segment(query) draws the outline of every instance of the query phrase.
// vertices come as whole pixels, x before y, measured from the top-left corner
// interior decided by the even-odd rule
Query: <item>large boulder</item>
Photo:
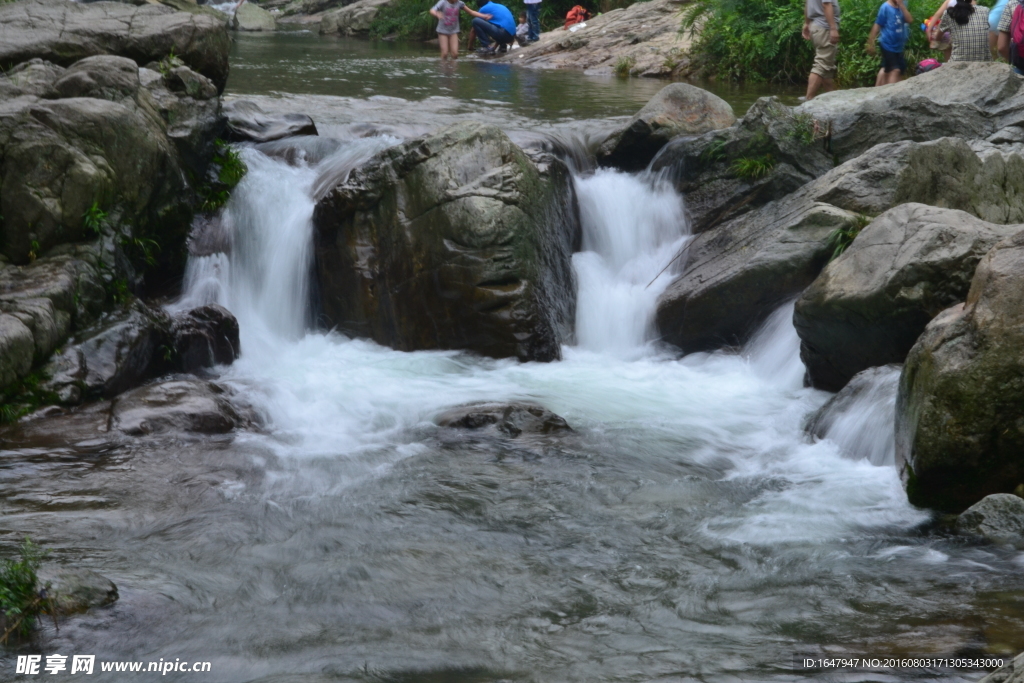
[[[1009,492],[1024,481],[1024,349],[1024,232],[1019,232],[996,245],[979,263],[965,304],[956,305],[935,317],[909,353],[901,379],[897,410],[897,454],[905,463],[902,471],[911,503],[957,513],[989,494]]]
[[[818,275],[833,253],[833,241],[836,230],[857,231],[868,218],[907,201],[958,209],[994,223],[1024,222],[1024,157],[986,146],[977,153],[965,141],[948,138],[926,143],[894,143],[878,145],[865,154],[838,167],[787,196],[695,236],[677,260],[680,275],[659,298],[656,321],[663,338],[688,352],[715,348],[744,341],[776,306],[799,295]]]
[[[307,115],[295,113],[276,115],[269,115],[257,104],[248,100],[234,100],[224,105],[223,111],[227,119],[227,123],[229,139],[240,141],[249,141],[261,143],[297,136],[317,136],[318,132],[313,120]]]
[[[252,2],[243,2],[235,11],[232,22],[232,29],[240,31],[274,31],[276,28],[276,23],[274,17],[271,13]]]
[[[80,568],[66,568],[55,570],[46,568],[39,572],[39,583],[48,587],[48,594],[53,600],[59,616],[67,616],[84,612],[94,607],[103,607],[114,603],[119,597],[118,589],[114,583],[105,577],[91,570]]]
[[[388,6],[392,0],[358,0],[339,8],[325,12],[320,19],[319,28],[319,34],[335,34],[348,36],[369,33],[372,22],[381,8]],[[324,0],[313,0],[320,2]]]
[[[1000,545],[1007,545],[1024,550],[1024,499],[1009,493],[988,495],[962,513],[957,519],[956,526],[958,533],[970,536],[979,537]]]
[[[210,304],[194,309],[181,312],[173,316],[170,331],[176,369],[182,372],[192,372],[217,365],[230,365],[240,354],[239,327],[236,318],[226,309],[216,304]]]
[[[465,349],[489,356],[546,361],[560,358],[560,345],[570,339],[575,304],[571,257],[581,238],[571,181],[565,165],[551,157],[537,166],[497,128],[473,122],[458,124],[437,133],[387,149],[356,170],[319,201],[314,212],[315,250],[320,308],[327,325],[400,349]]]
[[[672,83],[663,88],[622,128],[609,137],[598,152],[598,158],[601,163],[630,171],[637,171],[646,168],[657,152],[673,138],[682,135],[695,135],[732,126],[737,120],[730,105],[719,97],[701,88],[685,83]]]
[[[921,76],[883,87],[840,90],[823,94],[799,106],[795,111],[829,123],[831,149],[842,161],[851,158],[882,142],[911,141],[926,141],[948,136],[969,139],[984,139],[1006,127],[1024,125],[1024,82],[1002,63],[954,62]]]
[[[103,54],[128,57],[140,65],[160,60],[173,53],[194,70],[206,76],[222,91],[227,81],[230,42],[225,22],[209,15],[178,12],[166,6],[149,4],[139,6],[116,2],[82,3],[58,0],[26,0],[0,5],[0,66],[5,68],[37,57],[62,66],[68,66],[85,57]]]
[[[841,256],[831,262],[798,299],[793,320],[801,340],[801,355],[813,387],[837,392],[857,373],[870,367],[902,362],[932,317],[966,297],[977,263],[997,242],[1023,229],[1024,225],[1003,226],[983,221],[965,212],[910,203],[886,211],[863,229]]]
[[[685,196],[692,232],[702,232],[724,221],[786,195],[834,168],[833,158],[826,150],[814,120],[808,115],[796,116],[776,98],[760,98],[734,126],[699,135],[677,137],[663,147],[651,165],[652,171],[669,175],[680,193]]]
[[[220,434],[229,432],[237,427],[248,424],[248,420],[233,407],[223,388],[213,383],[192,379],[174,379],[137,388],[120,396],[114,401],[112,411],[112,424],[115,429],[132,436],[139,436],[168,431],[181,431],[206,434]]]

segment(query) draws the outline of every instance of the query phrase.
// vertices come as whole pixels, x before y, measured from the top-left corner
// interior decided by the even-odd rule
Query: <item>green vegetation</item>
[[[3,629],[0,642],[6,644],[12,635],[19,639],[29,635],[39,615],[46,611],[51,601],[46,594],[47,586],[40,586],[37,574],[40,564],[47,554],[29,539],[25,538],[18,550],[18,557],[0,560],[0,619]]]
[[[36,370],[24,377],[4,387],[0,394],[0,424],[15,422],[22,417],[33,412],[42,406],[59,403],[59,398],[53,393],[44,391],[39,388],[45,377],[40,370]]]
[[[108,213],[101,209],[98,202],[94,202],[83,214],[83,228],[94,235],[99,236],[102,228],[108,217]]]
[[[225,205],[230,197],[230,193],[237,185],[248,171],[247,167],[236,150],[223,140],[217,140],[215,144],[216,150],[211,166],[212,181],[199,188],[198,192],[203,200],[201,207],[203,211],[214,211]]]
[[[733,160],[730,169],[735,177],[742,179],[755,180],[768,175],[774,167],[774,161],[771,154],[767,154],[761,157],[743,157]]]
[[[623,77],[629,76],[636,62],[635,58],[631,56],[623,56],[618,59],[614,67],[614,71],[618,76]]]
[[[850,246],[860,231],[870,223],[871,218],[863,215],[858,215],[856,220],[853,225],[838,228],[829,235],[827,245],[832,251],[829,261],[835,260]]]
[[[801,36],[804,8],[804,0],[696,0],[683,11],[682,31],[692,31],[696,37],[691,56],[700,74],[735,81],[790,83],[805,83],[813,58],[813,46]],[[873,85],[879,66],[879,58],[867,56],[864,47],[882,0],[842,0],[837,79],[840,86]],[[905,54],[909,71],[922,59],[940,54],[928,49],[927,39],[918,25],[937,10],[942,0],[908,0],[908,8],[914,18]]]

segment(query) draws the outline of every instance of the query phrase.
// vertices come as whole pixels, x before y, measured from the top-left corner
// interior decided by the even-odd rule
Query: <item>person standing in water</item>
[[[453,61],[458,57],[460,24],[459,19],[459,12],[464,11],[474,17],[489,19],[490,15],[482,14],[475,11],[466,6],[462,0],[439,0],[430,11],[431,15],[438,19],[437,32],[439,40],[442,61],[450,57]]]

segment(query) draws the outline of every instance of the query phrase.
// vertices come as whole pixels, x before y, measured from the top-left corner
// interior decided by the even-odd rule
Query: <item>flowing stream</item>
[[[191,259],[181,307],[216,301],[233,310],[241,325],[242,355],[218,380],[249,400],[266,425],[225,437],[162,437],[86,459],[29,449],[9,453],[2,470],[6,522],[52,547],[55,560],[95,568],[121,586],[116,606],[44,631],[45,650],[119,660],[212,660],[211,681],[610,681],[977,680],[981,672],[793,673],[794,654],[973,654],[1024,650],[1024,561],[1018,552],[963,542],[907,501],[894,466],[875,452],[891,444],[891,423],[870,395],[848,411],[844,434],[875,430],[882,445],[807,436],[805,422],[830,396],[803,386],[791,303],[779,309],[743,351],[679,356],[656,341],[651,321],[657,296],[671,282],[674,256],[687,239],[684,199],[656,177],[601,171],[576,176],[585,246],[573,259],[578,282],[577,343],[551,364],[486,359],[456,352],[401,352],[312,327],[308,284],[313,194],[397,139],[385,136],[345,140],[324,160],[294,165],[244,148],[248,172],[222,216],[231,251]],[[452,434],[433,423],[443,410],[469,401],[532,400],[565,417],[576,432],[567,438],[524,442]]]

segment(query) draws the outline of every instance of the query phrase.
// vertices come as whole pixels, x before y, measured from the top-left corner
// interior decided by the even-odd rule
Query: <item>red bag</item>
[[[566,21],[563,28],[566,29],[575,24],[581,23],[585,21],[589,18],[590,14],[586,9],[579,5],[575,5],[570,9],[566,16]]]

